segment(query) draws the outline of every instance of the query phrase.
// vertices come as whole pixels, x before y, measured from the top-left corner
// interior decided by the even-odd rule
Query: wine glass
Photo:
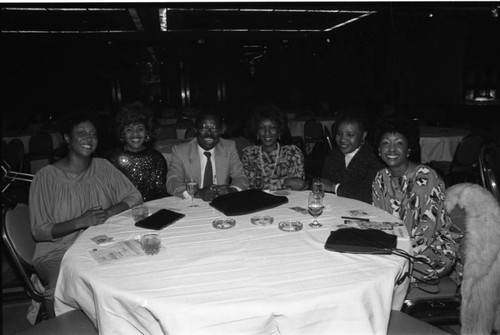
[[[311,192],[309,195],[308,204],[309,213],[313,216],[314,220],[313,222],[308,225],[313,228],[317,228],[322,227],[322,224],[317,221],[317,217],[323,212],[324,205],[323,204],[323,198],[322,194],[318,193]]]
[[[185,179],[186,189],[188,193],[191,197],[192,201],[192,204],[188,207],[198,207],[198,205],[195,205],[194,202],[194,196],[196,193],[198,189],[198,184],[197,179],[192,177],[189,177]]]

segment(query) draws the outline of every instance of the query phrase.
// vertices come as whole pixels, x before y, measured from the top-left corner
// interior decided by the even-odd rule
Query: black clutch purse
[[[393,249],[395,249],[397,245],[397,236],[380,231],[382,230],[370,229],[344,228],[331,232],[325,244],[325,249],[333,251],[348,253],[382,254],[391,254]]]
[[[142,220],[135,223],[135,226],[142,228],[156,230],[161,230],[169,226],[186,215],[181,213],[176,212],[166,209],[160,209],[160,210],[146,218]]]
[[[238,192],[225,194],[218,197],[208,204],[228,216],[244,215],[263,210],[276,207],[283,204],[288,203],[288,198],[284,196],[276,196],[259,190],[251,189]]]

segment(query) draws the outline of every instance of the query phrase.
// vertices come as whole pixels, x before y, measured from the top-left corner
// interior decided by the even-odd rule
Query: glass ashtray
[[[263,226],[273,224],[274,220],[275,219],[271,216],[267,215],[256,215],[258,216],[253,216],[251,219],[251,223],[255,225],[258,225]]]
[[[303,224],[299,221],[281,221],[278,226],[280,230],[288,232],[294,232],[302,230],[303,226]]]
[[[227,229],[231,228],[235,226],[236,222],[234,219],[227,218],[225,219],[218,219],[214,220],[212,224],[214,228],[219,229]]]

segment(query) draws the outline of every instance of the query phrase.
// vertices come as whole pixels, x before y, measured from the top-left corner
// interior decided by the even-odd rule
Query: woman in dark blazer
[[[368,203],[372,204],[372,186],[373,180],[378,170],[384,167],[384,164],[374,152],[372,147],[366,140],[367,132],[366,119],[364,114],[358,111],[350,111],[339,116],[336,123],[336,131],[334,135],[337,145],[325,159],[322,175],[322,180],[325,191],[335,193],[340,196],[356,199]]]

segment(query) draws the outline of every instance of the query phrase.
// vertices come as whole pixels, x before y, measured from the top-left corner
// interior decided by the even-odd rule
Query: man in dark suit
[[[171,161],[168,169],[166,186],[169,193],[182,198],[188,198],[184,180],[189,177],[194,178],[198,180],[199,189],[195,197],[199,197],[206,201],[210,201],[215,197],[215,193],[222,194],[248,189],[249,184],[233,140],[220,138],[222,131],[222,120],[218,114],[211,112],[202,112],[196,119],[197,137],[188,142],[173,145]],[[213,191],[216,184],[218,191]]]

